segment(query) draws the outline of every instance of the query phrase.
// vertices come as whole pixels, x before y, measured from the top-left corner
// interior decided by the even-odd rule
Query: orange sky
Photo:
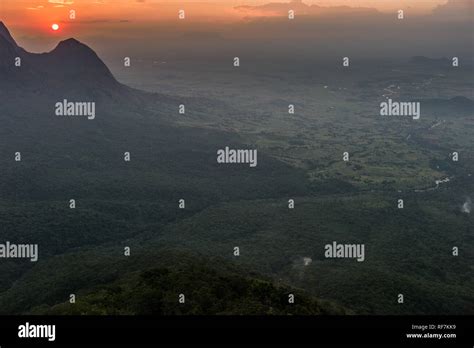
[[[77,21],[90,21],[121,20],[139,21],[162,20],[169,18],[175,18],[177,9],[185,9],[189,19],[203,19],[208,18],[229,20],[239,18],[239,13],[233,9],[234,6],[245,5],[259,5],[271,2],[290,2],[281,0],[192,0],[177,1],[173,0],[0,0],[0,18],[13,25],[41,25],[55,21],[68,21],[68,11],[73,8],[77,14]],[[384,11],[400,8],[409,8],[413,11],[427,11],[439,4],[444,3],[448,0],[303,0],[307,4],[316,4],[322,6],[331,6],[346,5],[354,7],[372,7]]]
[[[178,22],[178,9],[185,9],[187,23],[195,21],[204,21],[214,25],[220,22],[231,22],[241,20],[250,14],[235,10],[234,6],[249,5],[260,5],[272,2],[288,3],[293,0],[186,0],[182,1],[170,0],[0,0],[0,20],[4,21],[21,43],[23,39],[33,41],[37,38],[80,37],[91,35],[100,36],[122,36],[133,31],[137,32],[146,26],[149,31],[152,23],[154,30],[159,30],[160,25],[172,30]],[[383,11],[393,11],[400,8],[406,9],[412,13],[427,13],[440,4],[445,4],[449,0],[304,0],[305,4],[316,4],[320,6],[338,6],[345,5],[353,7],[371,7]],[[50,28],[53,23],[61,24],[61,29],[55,33]],[[76,19],[72,21],[69,17],[69,10],[76,10]],[[180,21],[180,27],[186,24]]]

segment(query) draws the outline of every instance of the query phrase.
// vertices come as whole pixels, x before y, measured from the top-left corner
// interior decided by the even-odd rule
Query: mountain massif
[[[459,69],[450,80],[453,97],[424,96],[420,122],[374,117],[370,114],[384,92],[394,98],[407,96],[408,90],[424,91],[433,83],[445,82],[431,64],[421,72],[413,62],[396,69],[379,69],[373,77],[372,71],[356,68],[333,79],[324,67],[280,77],[277,70],[262,78],[254,68],[255,80],[245,80],[241,86],[235,68],[227,76],[236,86],[230,100],[144,92],[121,84],[92,49],[74,39],[65,40],[49,53],[32,54],[17,45],[4,24],[0,24],[0,242],[37,244],[39,261],[0,258],[0,314],[34,313],[69,314],[474,314],[472,263],[472,214],[459,208],[472,197],[472,166],[469,135],[472,100],[453,94],[469,88],[469,80],[458,88]],[[217,163],[216,152],[225,148],[258,149],[258,166]],[[337,242],[365,244],[364,261],[325,258],[324,247]],[[298,87],[305,100],[296,105],[297,115],[288,116],[287,92]],[[246,86],[266,82],[259,95],[243,90]],[[457,149],[462,160],[454,162],[447,156]],[[183,307],[178,301],[180,293],[186,295],[187,305]],[[350,162],[341,160],[345,151],[350,152]],[[452,255],[453,246],[459,247],[459,258]],[[69,304],[70,294],[76,294],[76,304]],[[289,294],[296,294],[294,305],[288,302]],[[406,208],[396,207],[401,196]],[[398,303],[399,294],[404,294],[405,303]],[[448,179],[435,186],[435,180]]]

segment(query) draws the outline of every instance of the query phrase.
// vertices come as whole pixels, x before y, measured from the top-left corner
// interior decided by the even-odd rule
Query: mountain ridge
[[[55,48],[48,52],[42,53],[30,53],[18,45],[5,24],[0,20],[0,79],[9,84],[21,84],[23,88],[30,88],[34,90],[46,90],[53,92],[59,90],[74,94],[74,91],[86,89],[92,91],[109,91],[115,94],[122,94],[129,91],[129,88],[119,83],[109,69],[92,48],[74,38],[70,38],[59,42]]]
[[[1,21],[0,22],[0,36],[7,40],[9,43],[14,45],[18,47],[17,43],[16,43],[8,29],[5,24]]]

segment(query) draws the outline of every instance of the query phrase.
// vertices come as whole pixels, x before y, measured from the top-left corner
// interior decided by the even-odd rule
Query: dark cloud
[[[287,16],[289,10],[294,10],[296,15],[303,15],[320,16],[336,14],[375,14],[379,12],[376,9],[372,8],[341,6],[324,7],[316,5],[307,5],[301,0],[294,0],[284,3],[269,3],[257,6],[238,6],[234,8],[237,10],[246,13],[249,15],[274,15]]]

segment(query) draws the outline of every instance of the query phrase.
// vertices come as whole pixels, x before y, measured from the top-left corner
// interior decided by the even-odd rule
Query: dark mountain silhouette
[[[93,80],[96,87],[99,83],[103,87],[117,87],[118,83],[108,68],[97,55],[94,51],[87,46],[74,39],[69,39],[60,42],[55,49],[48,53],[39,55],[31,54],[27,55],[29,65],[37,64],[40,68],[41,73],[53,75],[52,77],[61,77],[66,81],[70,80],[75,82],[82,81]]]
[[[100,140],[103,136],[102,129],[109,130],[120,124],[120,131],[116,130],[115,135],[128,132],[135,127],[137,132],[141,132],[133,122],[140,118],[143,122],[145,118],[155,126],[163,120],[167,123],[172,119],[172,112],[176,111],[179,104],[186,101],[172,96],[136,90],[117,81],[107,66],[90,47],[72,38],[62,41],[50,52],[38,54],[28,52],[17,44],[4,23],[0,22],[0,119],[10,134],[16,133],[21,134],[27,139],[48,136],[50,146],[54,143],[56,138],[59,143],[76,140],[81,143],[84,131],[90,136],[95,133],[94,140]],[[55,117],[55,104],[64,100],[75,102],[95,102],[98,116],[93,122],[83,122],[79,119],[67,119]],[[16,58],[21,59],[21,66],[15,66]],[[202,103],[194,109],[202,109],[206,106]],[[190,104],[194,100],[190,98],[185,102]],[[25,122],[31,127],[24,127]],[[11,143],[17,141],[11,138]]]
[[[0,37],[4,39],[11,44],[15,46],[16,46],[16,42],[15,42],[6,26],[5,26],[3,22],[0,21]]]
[[[16,86],[22,88],[22,93],[32,92],[37,93],[45,93],[46,97],[53,95],[57,98],[65,94],[78,97],[100,99],[106,97],[115,97],[118,101],[125,96],[132,97],[133,91],[116,80],[108,68],[92,49],[75,39],[69,39],[62,41],[51,52],[38,54],[27,52],[16,43],[4,23],[0,21],[0,85],[12,87]],[[21,59],[21,66],[15,66],[15,58]]]
[[[7,28],[4,23],[0,21],[0,74],[5,75],[7,71],[13,70],[14,62],[15,57],[22,56],[26,53],[23,49],[18,46]]]

